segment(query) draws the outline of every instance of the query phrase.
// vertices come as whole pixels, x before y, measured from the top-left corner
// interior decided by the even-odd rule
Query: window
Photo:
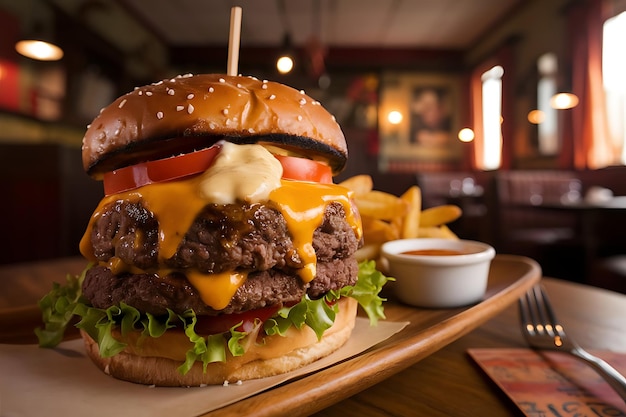
[[[608,127],[611,145],[616,152],[614,163],[621,164],[626,164],[626,79],[626,57],[623,44],[626,37],[626,11],[605,21],[603,29],[602,67],[603,85],[605,91]]]
[[[537,109],[540,113],[541,117],[537,126],[538,142],[538,150],[541,155],[555,155],[558,151],[559,146],[558,137],[558,121],[557,110],[551,106],[550,102],[552,97],[557,93],[557,73],[558,67],[556,54],[552,53],[546,53],[540,57],[537,63],[539,78],[537,89]]]
[[[481,168],[487,170],[494,170],[499,168],[501,164],[502,152],[502,135],[501,131],[502,107],[502,78],[504,71],[501,66],[495,66],[481,75],[482,88],[482,117],[483,139],[482,153],[478,162]]]

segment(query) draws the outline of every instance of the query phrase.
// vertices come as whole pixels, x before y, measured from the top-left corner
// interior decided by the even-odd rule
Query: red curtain
[[[563,114],[562,147],[559,164],[563,168],[588,169],[601,168],[610,164],[612,159],[606,120],[605,100],[602,82],[602,34],[604,18],[603,2],[598,0],[587,0],[573,3],[567,10],[567,24],[570,58],[565,61],[571,63],[571,80],[572,92],[580,98],[579,105]]]

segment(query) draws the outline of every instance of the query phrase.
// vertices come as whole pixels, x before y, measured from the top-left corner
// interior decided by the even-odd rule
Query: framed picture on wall
[[[415,172],[427,170],[441,170],[457,168],[462,155],[462,144],[457,138],[460,122],[461,109],[460,100],[460,77],[455,75],[424,74],[418,73],[385,73],[381,79],[381,96],[378,116],[380,145],[379,150],[379,169],[384,172]]]

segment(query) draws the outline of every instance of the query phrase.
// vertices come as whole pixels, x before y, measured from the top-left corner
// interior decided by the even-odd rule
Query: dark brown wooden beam
[[[414,49],[356,48],[348,48],[330,47],[327,52],[325,59],[327,71],[417,70],[459,71],[463,70],[463,51],[457,50]],[[223,67],[227,61],[227,48],[220,46],[207,46],[205,47],[175,47],[170,50],[171,63],[177,67],[189,66],[194,67]],[[241,47],[239,57],[239,65],[245,73],[245,68],[268,70],[272,69],[281,48],[261,47]],[[306,59],[306,54],[303,49],[296,49],[298,59]]]

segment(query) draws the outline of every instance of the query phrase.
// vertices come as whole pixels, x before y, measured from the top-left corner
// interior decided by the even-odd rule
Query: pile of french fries
[[[352,191],[356,205],[360,213],[363,227],[364,246],[357,251],[356,256],[359,261],[379,258],[381,245],[390,240],[410,238],[436,238],[459,239],[446,225],[461,217],[462,211],[457,205],[443,205],[429,208],[422,210],[422,202],[421,189],[416,185],[410,187],[399,197],[392,194],[373,189],[373,179],[368,175],[358,175],[349,178],[338,184]]]

